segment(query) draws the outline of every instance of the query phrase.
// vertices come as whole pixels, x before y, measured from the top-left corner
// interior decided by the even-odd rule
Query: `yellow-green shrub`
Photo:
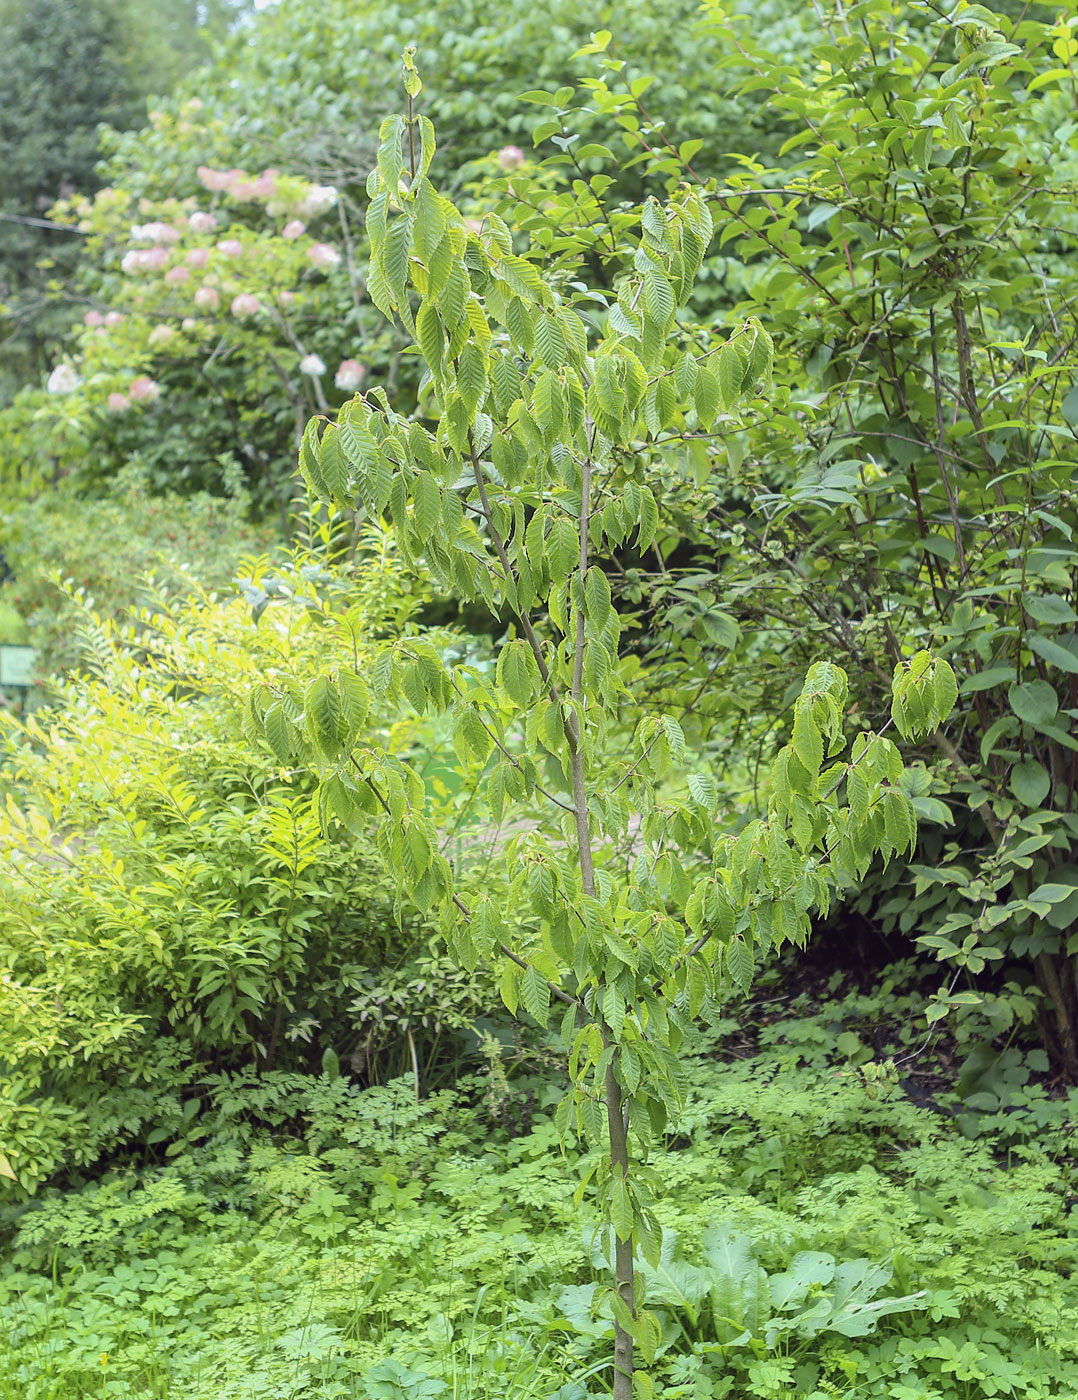
[[[222,600],[204,592],[175,607],[164,602],[126,627],[84,614],[89,671],[64,685],[59,706],[21,723],[7,716],[0,734],[0,1020],[0,1148],[26,1189],[62,1168],[84,1167],[123,1143],[158,1144],[197,1136],[200,1076],[246,1066],[319,1067],[327,1050],[371,1077],[387,1041],[411,1033],[421,1059],[441,1031],[466,1024],[478,1003],[474,983],[421,977],[431,963],[422,928],[415,920],[401,932],[387,884],[361,846],[324,840],[310,802],[314,782],[243,739],[240,723],[241,700],[266,670],[312,673],[347,632],[350,652],[361,658],[368,638],[387,626],[405,627],[413,605],[387,551],[377,547],[344,576],[309,560],[274,575],[265,560],[249,566],[240,595]],[[382,978],[396,999],[397,1019],[372,1026],[368,1007]],[[253,624],[249,602],[268,590],[293,599]],[[410,962],[416,964],[415,987],[400,1005],[400,982]],[[409,728],[395,725],[401,744],[413,742]],[[393,717],[373,715],[372,727],[388,726]]]

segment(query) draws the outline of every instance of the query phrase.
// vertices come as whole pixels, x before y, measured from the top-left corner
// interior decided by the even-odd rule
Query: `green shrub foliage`
[[[204,1076],[250,1066],[318,1068],[327,1054],[360,1079],[375,1080],[395,1063],[427,1069],[436,1038],[453,1054],[453,1037],[485,1008],[483,984],[440,971],[415,920],[401,929],[373,851],[321,837],[311,803],[311,781],[269,753],[254,754],[240,732],[240,710],[253,681],[283,665],[305,671],[336,650],[336,627],[343,629],[357,658],[386,625],[404,626],[413,605],[387,552],[371,549],[352,573],[347,615],[313,560],[282,575],[256,564],[243,580],[248,594],[272,590],[290,600],[273,625],[251,628],[248,598],[202,596],[170,610],[164,602],[128,627],[84,616],[87,671],[62,687],[58,708],[3,722],[1,844],[5,875],[0,914],[0,1095],[0,1152],[26,1190],[61,1169],[80,1169],[127,1145],[171,1152],[196,1137]],[[391,1047],[411,1037],[406,1059]]]
[[[756,41],[747,23],[714,9],[716,51],[788,133],[777,163],[751,162],[711,195],[717,240],[751,264],[737,316],[765,316],[778,344],[773,392],[751,417],[734,413],[707,436],[690,433],[683,472],[666,475],[668,500],[702,550],[688,574],[691,590],[711,590],[756,639],[739,654],[738,688],[710,690],[702,707],[743,745],[781,731],[804,664],[822,648],[855,678],[854,701],[868,723],[878,725],[891,706],[891,678],[910,641],[949,658],[960,681],[959,715],[928,744],[912,795],[927,830],[913,888],[897,870],[867,881],[861,907],[886,929],[911,934],[943,961],[947,980],[933,1014],[980,1015],[988,1039],[1035,1014],[1051,1056],[1072,1080],[1078,1073],[1078,987],[1070,929],[1078,902],[1075,709],[1078,654],[1073,453],[1078,412],[1075,306],[1076,176],[1073,64],[1078,45],[1073,14],[1046,21],[1031,6],[1013,20],[976,4],[825,6],[809,60],[783,61]],[[681,595],[668,592],[670,615],[682,636],[697,619]],[[658,134],[654,148],[695,187],[693,169]],[[684,647],[671,673],[696,660]],[[747,763],[737,785],[756,783]]]

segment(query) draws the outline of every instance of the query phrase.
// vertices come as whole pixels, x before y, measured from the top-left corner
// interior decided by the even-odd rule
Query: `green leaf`
[[[809,705],[799,703],[795,709],[792,743],[793,750],[798,759],[810,775],[814,777],[818,774],[823,760],[823,740],[812,719]]]
[[[717,351],[717,376],[723,406],[729,413],[737,402],[746,370],[746,354],[739,341],[728,341]]]
[[[1010,772],[1010,787],[1016,798],[1025,805],[1031,808],[1039,808],[1050,790],[1051,783],[1049,775],[1043,765],[1032,759],[1018,764]]]
[[[611,1183],[610,1210],[610,1219],[619,1240],[626,1241],[632,1237],[634,1221],[634,1214],[627,1181],[621,1174],[616,1173]]]
[[[456,383],[458,392],[470,411],[474,413],[486,393],[487,381],[487,368],[486,357],[481,348],[474,342],[469,342],[462,350],[458,360]]]
[[[673,290],[668,280],[661,274],[650,270],[644,276],[642,288],[642,303],[644,311],[662,334],[666,333],[675,317],[676,304]]]
[[[950,810],[945,803],[936,798],[925,796],[915,796],[911,798],[912,805],[919,818],[941,825],[950,826],[955,824],[954,818]]]
[[[533,689],[530,650],[527,641],[515,639],[503,647],[498,659],[496,674],[499,686],[521,709],[529,708],[533,698]]]
[[[520,985],[521,1000],[528,1012],[538,1024],[545,1027],[549,1021],[550,998],[550,989],[546,980],[534,966],[529,965],[523,974]]]
[[[725,947],[726,966],[732,979],[741,990],[747,990],[754,976],[754,961],[751,949],[741,937],[734,937]]]
[[[1078,622],[1078,615],[1064,598],[1054,594],[1036,595],[1026,594],[1023,598],[1023,605],[1027,613],[1037,621],[1045,624],[1068,625]]]
[[[957,681],[951,666],[944,660],[936,658],[933,668],[933,684],[936,716],[940,724],[952,713],[958,697]]]
[[[1039,680],[1015,684],[1009,688],[1008,697],[1011,708],[1020,719],[1035,726],[1051,723],[1058,710],[1058,700],[1055,690],[1047,682]]]
[[[1028,634],[1028,644],[1032,650],[1050,665],[1073,674],[1078,674],[1078,655],[1058,643],[1038,633]]]
[[[413,515],[416,529],[424,539],[429,539],[441,522],[442,514],[442,494],[438,485],[429,473],[423,472],[415,480],[412,487]]]
[[[740,641],[740,629],[736,621],[727,614],[715,610],[711,610],[700,617],[700,626],[711,641],[726,649],[734,649]]]
[[[541,304],[547,299],[546,286],[537,268],[525,259],[515,255],[510,255],[500,259],[495,268],[496,275],[500,276],[513,292],[526,301]]]
[[[723,402],[723,398],[718,378],[714,371],[706,365],[698,366],[693,403],[701,426],[706,429],[712,426]]]
[[[588,569],[584,594],[586,616],[597,630],[603,630],[612,612],[611,591],[609,582],[604,572],[598,566],[593,566]]]
[[[576,529],[568,518],[559,515],[553,520],[545,542],[545,554],[553,581],[563,581],[570,573],[579,553],[579,540]]]
[[[714,806],[716,799],[716,790],[714,782],[710,775],[698,773],[691,773],[688,778],[688,788],[695,802],[701,806],[709,810]]]
[[[996,666],[991,668],[978,672],[964,680],[960,688],[960,694],[965,695],[986,690],[1014,679],[1014,666]]]

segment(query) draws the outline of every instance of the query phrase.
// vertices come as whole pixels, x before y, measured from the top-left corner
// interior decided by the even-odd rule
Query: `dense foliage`
[[[599,1380],[613,1324],[597,1289],[605,1274],[600,1240],[572,1193],[582,1162],[550,1152],[557,1130],[543,1106],[508,1133],[480,1107],[468,1082],[416,1103],[410,1079],[358,1093],[343,1080],[273,1074],[264,1078],[256,1097],[236,1081],[221,1081],[203,1117],[211,1136],[170,1165],[139,1174],[115,1172],[80,1192],[49,1193],[21,1217],[0,1291],[0,1394],[7,1400],[152,1396],[204,1400],[335,1397],[351,1400],[581,1400],[604,1391]],[[915,1108],[893,1085],[876,1092],[862,1075],[869,1044],[908,1057],[925,995],[905,970],[871,997],[819,987],[812,995],[725,1006],[706,1056],[688,1061],[683,1134],[654,1160],[670,1188],[661,1265],[647,1277],[663,1325],[657,1367],[661,1394],[685,1400],[863,1397],[867,1400],[1067,1400],[1078,1384],[1072,1218],[1061,1214],[1068,1137],[1029,1104],[1007,1115],[1008,1160],[958,1134],[944,1106]],[[558,1085],[517,1078],[517,1090],[556,1097]],[[253,1103],[276,1130],[253,1130],[248,1117]]]
[[[0,826],[5,877],[0,919],[0,1055],[5,1155],[26,1189],[61,1170],[89,1166],[106,1152],[134,1143],[177,1150],[200,1136],[196,1117],[205,1076],[257,1067],[319,1068],[330,1051],[362,1078],[384,1077],[393,1064],[423,1062],[425,1080],[437,1068],[438,1037],[452,1038],[485,1010],[483,983],[444,972],[416,923],[398,924],[387,884],[362,854],[320,836],[308,784],[272,759],[252,754],[240,733],[240,712],[251,683],[286,659],[309,666],[334,647],[336,613],[318,587],[318,569],[269,576],[263,564],[243,581],[248,598],[269,589],[288,600],[287,616],[250,634],[248,599],[200,597],[171,609],[162,598],[126,630],[84,613],[84,654],[91,670],[63,687],[61,707],[41,717],[3,723],[0,778],[8,802]],[[353,593],[339,626],[355,649],[386,627],[403,628],[413,605],[390,557],[372,549],[337,585]],[[384,1057],[404,1037],[411,1043],[405,1062]],[[408,744],[398,725],[394,743]]]
[[[801,62],[780,65],[739,26],[719,31],[733,41],[727,62],[753,94],[765,93],[789,132],[784,165],[731,176],[716,215],[719,238],[746,258],[763,258],[737,314],[768,316],[785,362],[776,368],[775,412],[720,426],[717,443],[688,443],[695,482],[668,479],[702,546],[696,579],[723,559],[716,581],[730,610],[757,637],[737,701],[760,733],[774,732],[802,666],[823,648],[859,678],[855,701],[877,723],[889,704],[890,677],[910,638],[949,657],[962,679],[961,721],[935,737],[936,761],[919,790],[923,814],[953,830],[926,838],[912,898],[891,879],[869,882],[861,906],[884,927],[914,934],[949,965],[955,985],[992,962],[1000,974],[986,1005],[988,1038],[1036,1014],[1047,1046],[1072,1078],[1078,1071],[1078,984],[1068,930],[1078,906],[1075,707],[1078,664],[1073,446],[1078,413],[1075,296],[1074,19],[994,29],[992,16],[976,5],[956,11],[954,54],[944,55],[916,12],[900,28],[886,7],[866,7],[855,29],[837,17],[825,26],[813,82],[800,85]],[[940,806],[944,785],[958,799]]]
[[[149,129],[112,140],[105,185],[94,201],[66,200],[54,210],[58,219],[77,222],[88,243],[80,269],[85,328],[72,335],[67,356],[59,356],[47,392],[27,389],[6,418],[0,475],[30,486],[50,458],[55,471],[99,478],[135,454],[145,461],[158,485],[220,488],[222,453],[237,459],[260,498],[274,500],[287,525],[289,488],[300,428],[310,412],[336,405],[369,365],[380,380],[416,385],[363,288],[365,181],[376,149],[372,134],[394,98],[402,34],[421,46],[453,182],[493,171],[530,164],[520,146],[531,123],[517,96],[530,85],[576,85],[589,60],[572,57],[599,21],[569,3],[494,19],[483,5],[373,6],[342,0],[315,8],[304,0],[282,0],[223,50],[221,58],[154,109]],[[716,152],[734,149],[745,136],[745,113],[716,81],[694,5],[679,0],[660,14],[635,7],[620,24],[617,47],[631,69],[658,75],[671,102],[693,114],[693,126]],[[798,28],[783,5],[772,5],[767,19],[785,43]],[[611,175],[626,194],[638,195],[641,184],[632,168]],[[769,144],[766,125],[750,122],[753,149]]]
[[[1061,1400],[1078,1390],[1072,1273],[1078,1068],[1075,509],[1078,7],[926,0],[531,9],[284,0],[260,11],[136,130],[102,132],[104,164],[51,210],[79,227],[77,281],[45,286],[38,332],[53,349],[0,418],[0,642],[33,642],[41,684],[0,719],[0,1392],[36,1400],[458,1397]],[[142,51],[141,85],[171,86],[204,36],[191,26],[168,63],[139,0],[116,0],[70,41],[102,52],[86,88]],[[44,123],[19,99],[3,119],[41,143]],[[85,121],[56,122],[85,159]]]

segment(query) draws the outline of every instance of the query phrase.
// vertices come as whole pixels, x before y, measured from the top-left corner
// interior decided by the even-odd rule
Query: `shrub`
[[[275,575],[264,562],[250,566],[241,585],[251,597],[288,593],[293,601],[254,629],[244,598],[217,599],[203,591],[175,606],[163,598],[126,627],[83,613],[89,671],[60,687],[61,706],[20,723],[9,717],[0,732],[0,779],[7,794],[0,830],[6,894],[0,911],[0,1147],[27,1189],[58,1170],[84,1167],[129,1143],[152,1146],[197,1137],[200,1087],[206,1075],[253,1068],[318,1068],[327,1054],[370,1080],[385,1072],[379,1059],[397,1040],[408,1039],[408,1065],[426,1070],[436,1041],[453,1053],[453,1035],[486,1005],[484,983],[461,977],[445,998],[419,920],[398,921],[389,887],[361,846],[323,839],[310,800],[314,782],[242,739],[239,708],[252,683],[269,669],[314,666],[344,635],[354,656],[385,626],[405,627],[414,604],[387,554],[372,547],[340,579],[350,589],[351,608],[341,612],[332,576],[312,560]],[[394,741],[407,747],[415,736],[397,727]]]
[[[229,583],[241,557],[268,547],[274,532],[248,523],[249,497],[236,484],[238,469],[226,460],[221,468],[233,489],[227,495],[150,493],[144,471],[134,462],[99,494],[87,497],[68,482],[45,495],[17,500],[0,515],[0,546],[10,577],[0,585],[0,605],[18,619],[21,632],[38,650],[41,675],[70,668],[79,658],[79,612],[90,606],[100,617],[117,621],[156,590],[177,597],[198,588],[218,589]]]

